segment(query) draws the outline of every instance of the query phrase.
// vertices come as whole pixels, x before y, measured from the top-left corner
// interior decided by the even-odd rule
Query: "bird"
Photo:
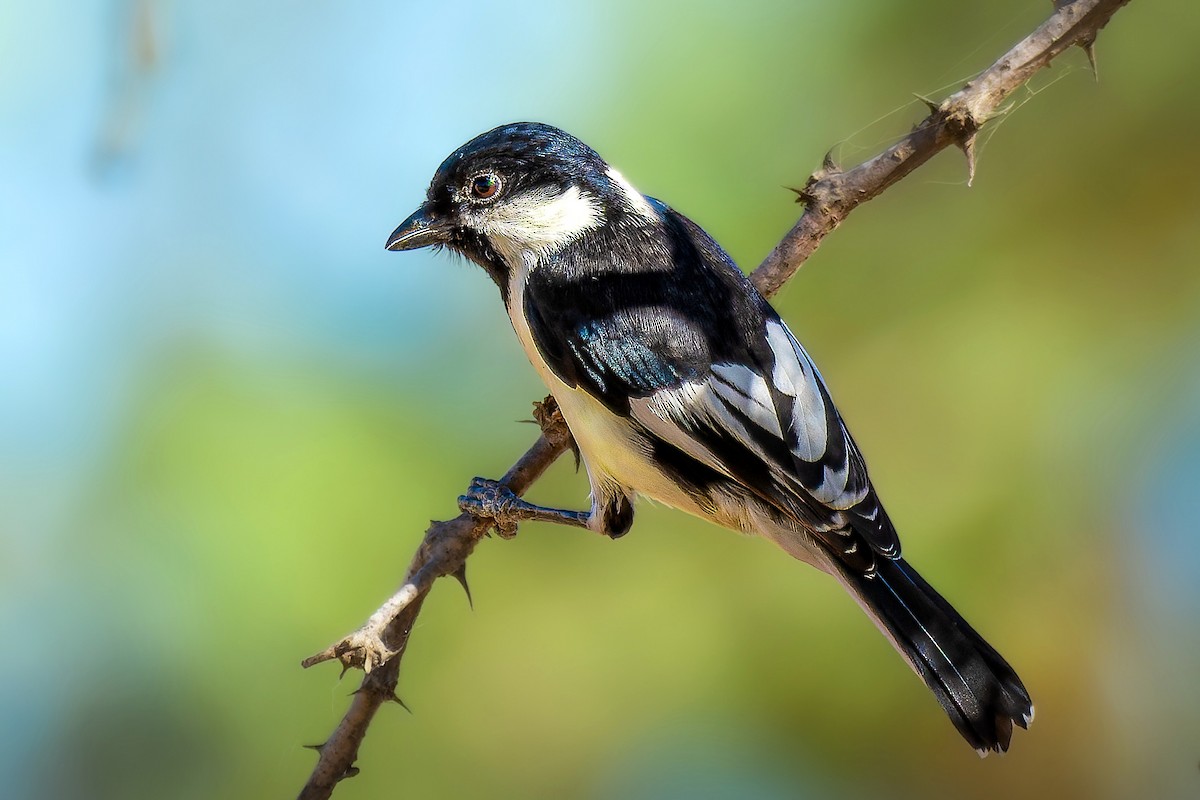
[[[511,528],[528,519],[581,527],[617,539],[633,526],[635,497],[644,496],[731,530],[763,536],[792,556],[837,579],[932,692],[960,734],[981,755],[1008,750],[1014,725],[1027,729],[1035,714],[1030,696],[1014,670],[902,556],[899,538],[868,474],[866,464],[812,359],[779,315],[720,246],[701,227],[663,202],[643,194],[587,144],[562,130],[544,123],[520,122],[493,128],[456,149],[437,167],[423,203],[389,235],[385,249],[445,248],[479,265],[497,286],[520,344],[558,405],[588,475],[592,503],[587,511],[548,508],[525,501],[500,482],[476,477],[458,503],[464,511]]]

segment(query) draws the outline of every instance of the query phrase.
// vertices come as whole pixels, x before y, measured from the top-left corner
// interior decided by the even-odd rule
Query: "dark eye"
[[[499,192],[501,187],[501,183],[498,177],[492,174],[483,174],[476,177],[471,181],[470,188],[471,193],[475,198],[484,200],[494,198]]]

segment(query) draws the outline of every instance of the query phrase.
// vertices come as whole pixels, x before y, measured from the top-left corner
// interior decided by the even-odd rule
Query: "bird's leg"
[[[523,500],[505,485],[497,481],[476,477],[472,481],[466,493],[458,498],[458,505],[461,510],[478,518],[486,518],[494,521],[497,532],[503,539],[515,536],[518,523],[525,521],[541,521],[578,527],[587,528],[591,517],[591,512],[555,509],[539,506]]]

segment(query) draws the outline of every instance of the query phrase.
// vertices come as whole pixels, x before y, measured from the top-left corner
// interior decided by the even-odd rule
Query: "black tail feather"
[[[1033,706],[1024,685],[1006,661],[903,559],[879,560],[877,569],[872,575],[845,575],[847,582],[871,615],[934,694],[958,730],[980,754],[1008,749],[1014,723],[1025,729],[1033,718]]]

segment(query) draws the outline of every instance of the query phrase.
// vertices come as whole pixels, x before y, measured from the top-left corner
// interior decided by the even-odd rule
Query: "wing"
[[[863,571],[872,570],[876,556],[892,558],[900,554],[898,537],[872,486],[862,455],[839,415],[811,359],[778,318],[765,320],[766,353],[756,353],[760,358],[714,363],[708,374],[658,391],[631,404],[632,415],[644,428],[702,462],[730,476],[776,507],[805,523],[838,559]]]
[[[900,552],[897,536],[871,485],[863,458],[834,406],[814,364],[778,316],[709,236],[684,217],[659,206],[668,224],[663,241],[638,243],[639,270],[626,269],[631,253],[615,253],[610,269],[561,269],[539,276],[535,270],[526,289],[526,316],[542,357],[568,385],[582,388],[617,413],[631,417],[655,443],[741,485],[811,531],[847,566],[870,572],[877,556],[895,558]]]

